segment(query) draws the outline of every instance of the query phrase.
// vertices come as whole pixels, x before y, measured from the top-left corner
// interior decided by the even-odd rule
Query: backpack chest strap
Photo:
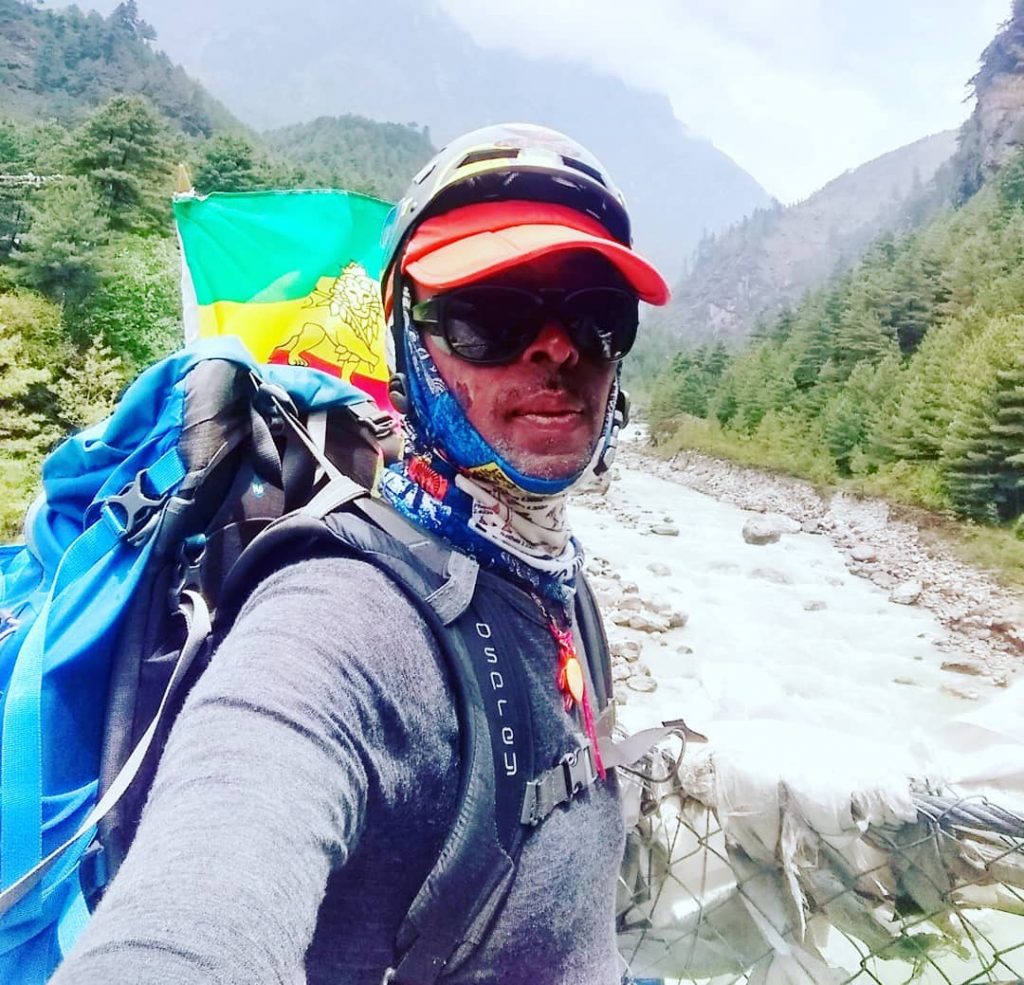
[[[588,741],[564,755],[556,766],[546,771],[534,780],[527,782],[520,821],[523,825],[535,826],[540,823],[558,807],[568,802],[579,793],[593,784],[597,778],[592,747]]]

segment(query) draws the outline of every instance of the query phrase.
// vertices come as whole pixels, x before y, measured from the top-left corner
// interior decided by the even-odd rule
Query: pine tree
[[[269,182],[269,170],[265,161],[259,154],[251,141],[239,134],[221,134],[214,137],[203,146],[196,166],[194,181],[197,190],[203,194],[215,191],[243,191],[266,186]]]
[[[990,447],[995,461],[999,464],[995,495],[1001,504],[1000,512],[1003,519],[1012,519],[1024,513],[1024,354],[1019,351],[1012,355],[1012,365],[996,372],[995,420],[991,427]]]
[[[963,371],[972,384],[965,390],[966,398],[953,420],[943,452],[946,481],[954,507],[962,513],[984,522],[1007,520],[1019,515],[1022,507],[1022,483],[1024,468],[1018,457],[1024,450],[1021,445],[1020,419],[1024,412],[1024,390],[1021,386],[1024,370],[1020,355],[1024,348],[1024,316],[1015,315],[992,320],[964,357]]]
[[[168,130],[150,104],[140,96],[117,96],[92,114],[76,134],[76,150],[71,166],[74,174],[87,176],[99,194],[104,213],[113,229],[150,228],[169,222],[169,208],[166,195],[160,195],[161,183],[170,188],[170,169],[167,150]]]
[[[22,235],[20,245],[14,254],[23,282],[57,301],[78,302],[89,292],[97,281],[96,250],[107,238],[107,220],[99,213],[100,203],[96,195],[85,182],[72,180],[47,188],[31,206],[29,229]]]

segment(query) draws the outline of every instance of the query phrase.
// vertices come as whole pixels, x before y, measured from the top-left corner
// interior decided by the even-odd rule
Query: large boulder
[[[742,535],[745,542],[752,545],[761,546],[777,542],[781,538],[782,530],[767,518],[758,517],[747,520],[742,529]]]
[[[917,602],[923,590],[922,583],[915,581],[907,581],[900,584],[893,589],[889,597],[892,602],[903,605],[910,605]]]

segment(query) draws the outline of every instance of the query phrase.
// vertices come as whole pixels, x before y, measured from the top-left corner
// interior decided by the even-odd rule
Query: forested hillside
[[[697,344],[722,339],[732,348],[743,343],[758,322],[799,301],[807,290],[822,285],[835,274],[849,269],[880,234],[915,228],[952,196],[948,176],[937,185],[932,181],[957,148],[955,130],[929,136],[844,173],[799,204],[758,210],[731,229],[706,237],[694,255],[688,273],[674,286],[670,305],[651,314],[646,330],[679,344]]]
[[[309,187],[341,187],[374,195],[393,201],[401,197],[412,176],[433,154],[428,127],[419,129],[412,125],[378,123],[359,116],[348,115],[340,117],[321,117],[311,122],[269,131],[263,135],[269,146],[294,166],[296,183]]]
[[[50,13],[18,0],[0,0],[0,536],[11,537],[36,486],[41,457],[65,432],[103,417],[123,385],[148,363],[181,344],[179,264],[170,211],[177,162],[185,163],[199,192],[323,184],[354,188],[384,197],[401,188],[432,151],[421,129],[351,118],[323,121],[264,140],[246,129],[152,46],[152,33],[129,0],[105,18],[75,9]]]
[[[650,408],[651,436],[668,447],[695,447],[802,474],[827,484],[853,477],[860,488],[993,524],[1013,524],[1024,532],[1024,313],[1024,158],[1017,158],[961,209],[949,212],[916,234],[878,242],[858,267],[831,289],[812,293],[793,309],[768,324],[755,342],[734,356],[719,345],[679,353],[659,381]]]
[[[121,92],[135,92],[145,95],[164,117],[174,121],[183,132],[195,136],[208,136],[219,129],[240,125],[230,113],[179,67],[150,45],[155,37],[152,27],[140,18],[135,0],[125,0],[106,19],[94,11],[87,14],[75,7],[57,11],[44,11],[22,0],[0,0],[0,112],[6,118],[24,121],[52,119],[65,124],[80,121],[86,113]]]
[[[985,52],[975,80],[976,109],[965,127],[951,177],[958,206],[950,206],[916,232],[879,239],[855,268],[830,287],[809,293],[796,305],[764,323],[750,344],[737,353],[710,344],[678,352],[656,382],[649,408],[652,439],[668,448],[692,447],[804,475],[826,484],[841,482],[895,499],[951,512],[982,524],[1011,529],[1024,541],[1024,140],[1024,0],[1015,0],[1012,17]]]

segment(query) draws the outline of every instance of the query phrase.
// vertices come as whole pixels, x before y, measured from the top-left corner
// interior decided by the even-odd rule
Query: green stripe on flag
[[[345,265],[355,260],[372,278],[380,277],[382,260],[381,235],[391,204],[359,194],[334,190],[305,190],[234,193],[219,193],[205,197],[186,195],[174,200],[174,211],[198,305],[204,306],[218,301],[273,302],[296,300],[310,295],[321,276],[337,276]]]

